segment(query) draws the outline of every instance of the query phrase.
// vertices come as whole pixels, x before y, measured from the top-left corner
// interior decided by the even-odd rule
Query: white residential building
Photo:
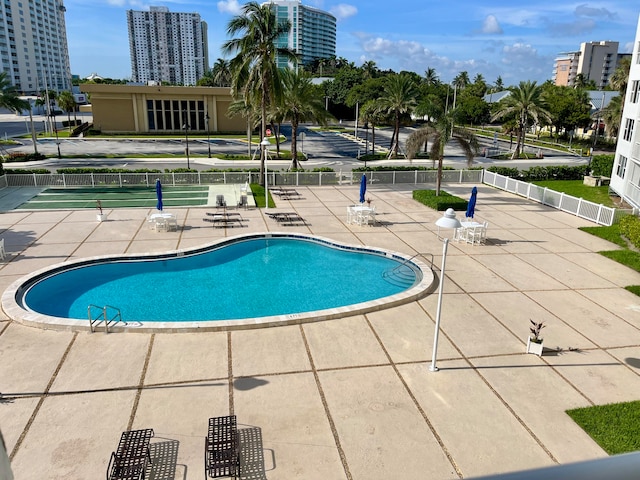
[[[635,40],[626,95],[624,102],[623,113],[619,132],[614,164],[611,178],[610,187],[627,202],[635,207],[640,209],[640,17]]]
[[[63,0],[3,0],[0,4],[0,60],[3,72],[18,91],[24,94],[33,94],[48,89],[56,91],[71,90],[71,75],[65,23],[65,9]]]
[[[269,3],[275,10],[277,21],[289,20],[292,28],[287,35],[283,35],[277,42],[278,47],[288,48],[300,54],[302,65],[308,65],[319,59],[335,57],[336,51],[336,18],[330,13],[311,7],[303,5],[300,0],[271,0]],[[284,68],[288,66],[288,59],[277,56],[277,67]]]
[[[167,7],[150,7],[150,11],[140,11],[128,10],[127,14],[133,82],[166,82],[179,85],[195,85],[209,68],[207,38],[207,26],[198,13],[171,13]]]

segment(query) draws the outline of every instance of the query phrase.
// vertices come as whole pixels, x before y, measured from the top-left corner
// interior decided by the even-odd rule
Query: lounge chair
[[[205,458],[204,462],[205,470],[205,478],[233,477],[236,478],[240,475],[240,452],[236,416],[231,414],[231,416],[215,417],[209,419],[208,429],[208,433],[205,439]]]
[[[150,440],[154,435],[153,429],[136,430],[126,431],[122,433],[119,444],[116,451],[112,452],[107,471],[107,480],[137,480],[144,479],[147,467],[151,462],[149,448]]]
[[[216,207],[226,207],[226,202],[224,198],[224,195],[217,195],[216,198]]]

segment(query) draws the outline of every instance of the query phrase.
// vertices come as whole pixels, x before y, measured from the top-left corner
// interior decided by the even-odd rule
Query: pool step
[[[408,266],[403,264],[383,272],[382,276],[385,280],[394,285],[407,288],[411,287],[415,282],[416,277],[415,272],[412,268]]]

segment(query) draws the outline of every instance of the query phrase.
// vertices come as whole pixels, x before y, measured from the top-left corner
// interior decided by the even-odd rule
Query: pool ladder
[[[407,287],[411,285],[415,280],[415,275],[414,270],[410,267],[408,265],[413,259],[419,256],[425,258],[430,257],[431,268],[433,268],[433,255],[429,253],[417,253],[410,258],[403,261],[401,264],[394,267],[383,272],[382,277],[389,282],[398,286]]]
[[[90,326],[90,330],[93,334],[95,327],[102,322],[104,322],[105,329],[105,333],[108,333],[109,327],[121,322],[123,322],[120,309],[107,305],[101,307],[91,304],[88,307],[88,315]],[[112,316],[108,315],[112,312]]]

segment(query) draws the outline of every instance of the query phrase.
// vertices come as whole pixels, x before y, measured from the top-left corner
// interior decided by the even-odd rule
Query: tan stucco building
[[[222,87],[147,86],[91,84],[82,84],[79,89],[89,95],[93,117],[94,128],[106,133],[172,133],[184,132],[186,123],[190,131],[219,133],[238,132],[246,132],[246,119],[240,115],[230,118],[227,113],[232,100],[230,88]]]

